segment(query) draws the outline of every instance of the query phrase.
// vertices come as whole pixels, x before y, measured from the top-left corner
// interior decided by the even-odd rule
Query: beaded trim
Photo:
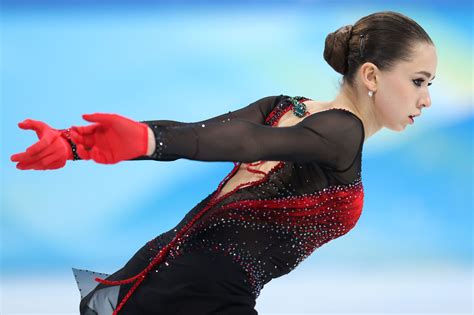
[[[292,109],[295,116],[300,117],[298,118],[304,117],[307,113],[306,105],[302,102],[301,101],[307,100],[307,99],[301,96],[294,96],[296,97],[291,97],[290,96],[289,101],[294,105]]]
[[[70,128],[66,128],[68,129],[62,129],[60,130],[65,136],[71,147],[73,155],[73,160],[81,160],[80,156],[77,153],[77,149],[76,144],[72,141],[71,137],[71,133]]]
[[[286,109],[291,106],[294,114],[299,117],[303,117],[307,114],[306,105],[302,102],[308,100],[312,99],[301,96],[286,96],[270,113],[265,120],[265,125],[275,125],[279,120],[287,111]]]

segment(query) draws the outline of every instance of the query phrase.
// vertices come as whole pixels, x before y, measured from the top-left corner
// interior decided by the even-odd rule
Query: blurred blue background
[[[256,309],[261,314],[379,313],[472,314],[473,186],[473,35],[472,1],[227,1],[223,3],[216,1],[9,1],[1,3],[1,148],[2,178],[1,244],[2,314],[78,314],[79,295],[71,267],[111,273],[121,268],[144,243],[176,225],[189,210],[216,188],[233,167],[231,162],[206,162],[181,159],[175,162],[127,161],[112,165],[97,164],[91,161],[69,161],[63,169],[48,171],[24,171],[16,169],[9,156],[23,151],[37,141],[36,133],[18,128],[17,123],[27,118],[43,121],[56,128],[90,124],[81,118],[81,114],[99,112],[117,113],[136,120],[170,119],[188,122],[201,120],[240,108],[264,96],[281,94],[300,95],[316,100],[332,100],[337,93],[340,76],[323,59],[324,40],[328,33],[373,12],[393,10],[413,18],[429,33],[437,48],[438,66],[431,90],[432,105],[421,118],[400,133],[384,129],[364,143],[362,176],[365,190],[365,203],[358,225],[347,234],[321,247],[292,272],[267,284],[257,301]]]

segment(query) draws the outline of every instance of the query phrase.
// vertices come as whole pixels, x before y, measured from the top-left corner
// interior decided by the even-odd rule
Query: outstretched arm
[[[270,96],[264,97],[240,109],[234,111],[230,111],[227,113],[201,121],[189,123],[181,122],[170,120],[139,121],[142,123],[146,123],[149,127],[149,133],[152,137],[149,140],[148,147],[149,151],[147,155],[131,159],[129,160],[152,160],[150,156],[155,147],[155,138],[151,128],[160,127],[175,127],[196,126],[211,123],[220,123],[224,124],[237,119],[243,120],[257,124],[263,124],[268,115],[282,99],[285,95],[276,95],[274,96]],[[175,161],[177,158],[168,157],[170,158],[161,161]]]
[[[245,120],[235,119],[224,123],[220,122],[209,122],[196,125],[174,126],[164,126],[148,124],[154,135],[156,146],[150,158],[154,160],[163,161],[175,160],[181,158],[203,161],[233,161],[250,162],[262,160],[308,162],[313,161],[332,169],[339,170],[351,164],[355,157],[363,140],[363,125],[349,111],[337,110],[329,110],[314,114],[304,119],[294,126],[286,127],[272,127]]]

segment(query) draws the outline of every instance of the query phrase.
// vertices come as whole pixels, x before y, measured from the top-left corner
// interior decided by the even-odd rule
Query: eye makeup
[[[421,83],[425,81],[424,79],[414,79],[416,80],[412,80],[416,86],[421,87]],[[433,85],[432,84],[432,82],[429,82],[427,86]],[[420,81],[422,82],[418,84],[419,83],[415,83],[419,81]]]

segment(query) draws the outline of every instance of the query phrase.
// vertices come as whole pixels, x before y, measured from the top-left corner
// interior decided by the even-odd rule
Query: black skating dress
[[[299,96],[278,95],[265,97],[243,108],[201,122],[185,123],[168,120],[142,121],[150,126],[156,138],[156,150],[151,157],[143,156],[132,160],[173,161],[182,158],[201,161],[233,161],[234,167],[213,192],[192,208],[174,228],[159,235],[142,246],[121,269],[110,275],[82,269],[72,268],[81,293],[80,313],[90,315],[121,314],[153,315],[168,314],[209,314],[244,315],[257,314],[255,308],[256,300],[265,284],[272,280],[288,273],[320,246],[345,234],[355,226],[361,214],[364,196],[361,175],[362,148],[365,136],[362,120],[346,109],[335,108],[313,113],[305,112],[304,101],[310,99]],[[245,166],[250,171],[261,174],[259,179],[238,185],[232,190],[218,196],[222,188],[241,167]],[[276,126],[281,116],[290,110],[301,119],[295,125],[283,127]],[[265,172],[252,168],[266,161],[274,161],[270,170]]]

